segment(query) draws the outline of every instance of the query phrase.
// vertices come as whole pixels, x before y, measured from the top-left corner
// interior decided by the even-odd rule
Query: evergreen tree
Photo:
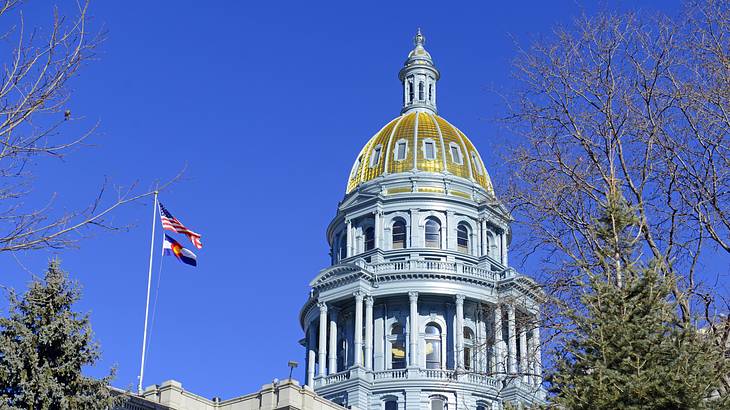
[[[726,362],[711,339],[691,325],[679,320],[677,303],[671,298],[671,277],[662,277],[657,263],[642,264],[635,240],[638,223],[633,211],[614,187],[603,207],[601,217],[595,221],[597,238],[601,248],[597,265],[584,269],[585,277],[579,284],[583,291],[580,303],[567,312],[571,335],[559,354],[554,373],[548,377],[556,404],[568,409],[693,409],[727,408],[728,403],[720,399],[707,400],[718,387],[729,368],[716,364]]]
[[[43,281],[36,280],[31,283],[28,291],[20,298],[13,292],[9,292],[9,317],[0,319],[0,409],[107,409],[112,407],[113,401],[108,386],[112,373],[101,381],[83,376],[81,367],[94,364],[100,356],[98,343],[93,340],[88,314],[82,314],[72,311],[72,306],[80,297],[80,290],[77,284],[69,280],[65,272],[61,271],[58,260],[51,261]]]

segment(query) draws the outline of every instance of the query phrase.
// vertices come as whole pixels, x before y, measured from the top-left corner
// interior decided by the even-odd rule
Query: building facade
[[[437,83],[441,75],[424,47],[425,39],[419,30],[399,76],[403,86],[401,114],[381,128],[362,148],[350,172],[345,194],[326,233],[331,250],[331,265],[312,279],[310,295],[300,312],[306,352],[306,384],[322,396],[351,409],[386,410],[500,409],[505,402],[528,404],[543,402],[538,318],[540,294],[532,280],[516,272],[508,263],[508,246],[511,240],[510,215],[498,200],[480,154],[464,133],[437,114]]]
[[[173,380],[169,380],[159,385],[148,386],[141,394],[134,394],[116,389],[112,392],[119,396],[120,402],[115,410],[345,410],[342,406],[336,404],[317,395],[309,388],[300,386],[295,380],[288,379],[280,382],[276,381],[265,385],[257,392],[225,400],[217,398],[208,399],[185,390],[180,382]]]

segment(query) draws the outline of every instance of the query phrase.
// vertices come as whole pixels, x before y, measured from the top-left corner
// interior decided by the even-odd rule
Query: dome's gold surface
[[[443,118],[429,112],[409,112],[398,117],[388,123],[368,141],[359,154],[350,174],[347,187],[347,194],[359,185],[382,175],[415,171],[450,174],[473,181],[493,195],[492,184],[479,153],[469,139],[459,130]],[[402,159],[397,157],[397,147],[400,141],[406,148]],[[426,143],[433,143],[434,153],[432,158],[427,158]],[[456,159],[452,153],[456,154]]]

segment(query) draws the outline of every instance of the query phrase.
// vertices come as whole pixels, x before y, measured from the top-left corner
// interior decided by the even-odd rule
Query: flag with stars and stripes
[[[184,225],[165,208],[160,201],[159,205],[161,220],[163,229],[186,235],[191,241],[197,249],[202,249],[201,235],[191,230]]]

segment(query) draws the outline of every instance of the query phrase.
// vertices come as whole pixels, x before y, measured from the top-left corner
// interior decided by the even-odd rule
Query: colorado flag
[[[170,255],[174,256],[183,263],[194,266],[197,266],[196,254],[185,248],[179,243],[175,240],[166,234],[165,235],[163,245],[163,250],[165,255]]]

